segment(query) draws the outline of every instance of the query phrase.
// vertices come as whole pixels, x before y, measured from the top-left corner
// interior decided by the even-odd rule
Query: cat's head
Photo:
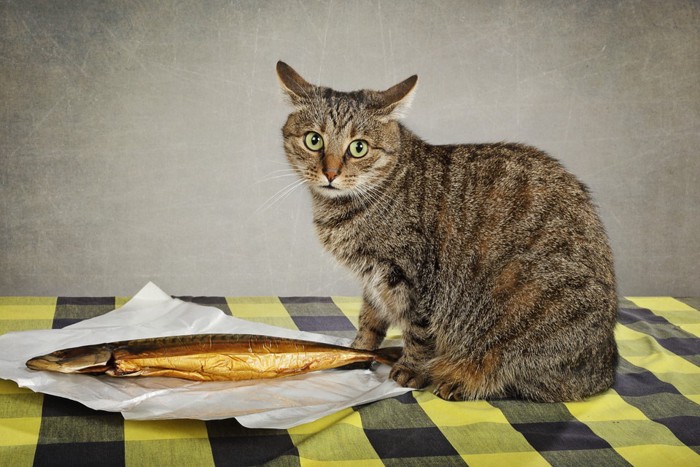
[[[288,65],[280,61],[277,65],[277,73],[282,88],[294,108],[283,128],[285,150],[291,166],[299,173],[315,193],[329,198],[349,196],[364,197],[372,194],[373,189],[385,181],[399,161],[400,129],[397,120],[408,107],[417,82],[415,75],[384,91],[363,90],[351,92],[338,92],[326,87],[312,85],[306,81]]]

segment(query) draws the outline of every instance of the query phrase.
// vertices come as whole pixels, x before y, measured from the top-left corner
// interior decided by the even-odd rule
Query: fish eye
[[[324,144],[323,139],[320,134],[315,132],[311,131],[306,134],[304,138],[304,142],[306,146],[309,150],[315,151],[319,151],[324,148]]]
[[[348,151],[352,157],[359,158],[363,157],[367,154],[369,147],[368,143],[364,140],[359,139],[351,142]]]

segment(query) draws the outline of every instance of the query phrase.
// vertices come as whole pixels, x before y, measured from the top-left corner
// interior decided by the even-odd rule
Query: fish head
[[[44,355],[35,357],[26,362],[26,366],[31,369],[36,370],[51,371],[65,373],[102,373],[111,367],[112,351],[108,346],[102,345],[97,346],[89,346],[79,347],[61,350]]]

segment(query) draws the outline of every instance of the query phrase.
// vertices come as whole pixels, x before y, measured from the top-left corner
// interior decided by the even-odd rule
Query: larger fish
[[[149,376],[167,376],[199,381],[230,381],[275,378],[322,370],[376,362],[392,365],[400,356],[401,348],[393,347],[370,351],[301,340],[242,334],[202,334],[132,340],[84,346],[60,350],[28,360],[25,364],[31,369],[66,373],[103,374],[118,377]]]

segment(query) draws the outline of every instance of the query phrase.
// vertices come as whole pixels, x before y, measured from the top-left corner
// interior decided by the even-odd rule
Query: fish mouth
[[[111,367],[112,354],[111,349],[106,348],[100,349],[91,349],[87,352],[77,348],[54,352],[49,354],[35,357],[28,360],[25,365],[30,369],[37,370],[50,371],[64,373],[102,373]]]
[[[48,355],[35,357],[31,359],[26,362],[26,366],[31,369],[34,370],[60,371],[61,366],[59,358],[50,354]]]

